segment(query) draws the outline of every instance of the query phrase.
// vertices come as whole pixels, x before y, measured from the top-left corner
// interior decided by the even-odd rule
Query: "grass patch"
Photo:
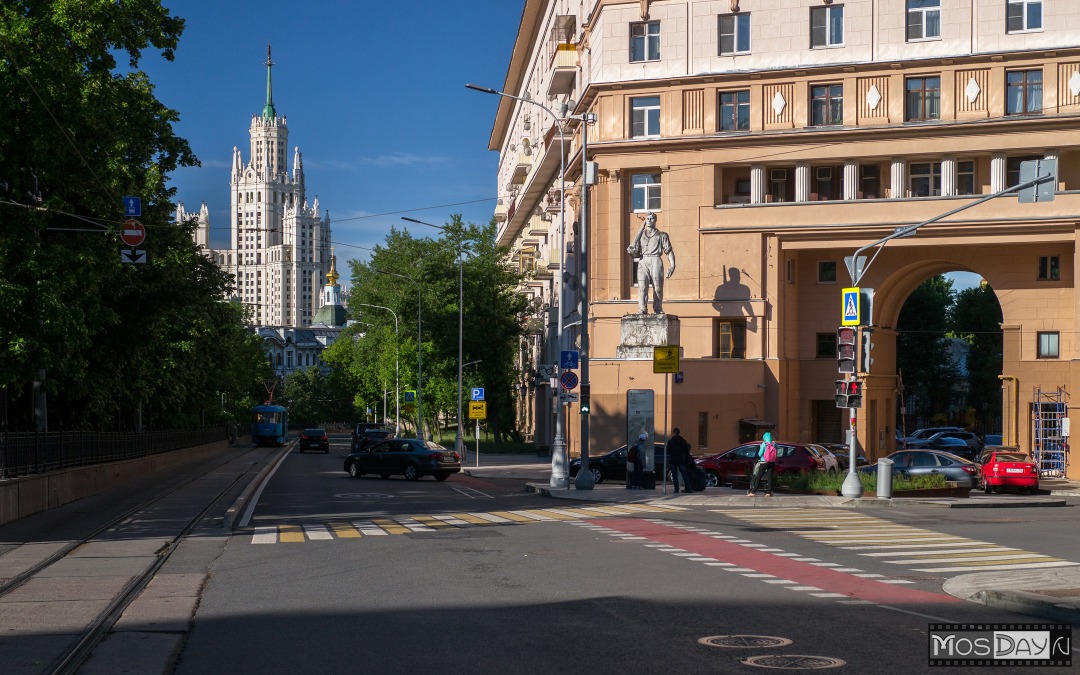
[[[846,473],[831,474],[815,471],[796,474],[787,474],[777,477],[776,484],[797,492],[825,491],[830,492],[840,490],[847,475]],[[949,487],[948,482],[943,475],[927,475],[908,478],[894,476],[892,483],[893,492],[922,489],[936,489]],[[864,490],[870,492],[876,492],[877,473],[868,474],[860,473],[859,476]]]
[[[519,454],[523,455],[530,454],[535,455],[537,451],[534,443],[518,443],[503,441],[496,445],[492,434],[488,434],[481,430],[479,445],[481,454]],[[456,439],[456,430],[451,429],[445,432],[435,435],[434,441],[448,448],[454,448]],[[473,428],[466,427],[463,439],[468,448],[470,454],[476,451],[477,443]]]

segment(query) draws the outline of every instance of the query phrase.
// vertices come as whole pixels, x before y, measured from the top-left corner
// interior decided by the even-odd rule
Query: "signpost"
[[[144,242],[146,235],[145,229],[140,221],[133,219],[127,219],[124,223],[121,233],[121,240],[129,249],[121,251],[121,258],[123,263],[146,263],[146,250],[138,250],[135,248]],[[134,199],[138,202],[137,198],[125,198],[125,208],[130,210],[127,199]],[[141,210],[140,206],[135,210]]]
[[[680,370],[679,364],[680,358],[680,348],[677,344],[673,346],[655,346],[653,358],[653,373],[678,373]]]
[[[469,419],[479,420],[482,419],[486,419],[486,401],[471,401],[469,404]]]
[[[563,389],[570,391],[576,388],[579,382],[578,376],[573,371],[565,371],[560,378],[560,383]]]
[[[484,388],[480,387],[474,387],[471,391],[471,401],[485,401],[485,393]]]

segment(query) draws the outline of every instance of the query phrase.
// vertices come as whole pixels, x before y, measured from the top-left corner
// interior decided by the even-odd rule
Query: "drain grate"
[[[791,640],[780,637],[757,635],[721,635],[701,638],[697,641],[703,645],[722,648],[762,648],[786,646],[792,644]]]
[[[1048,589],[1032,590],[1028,592],[1060,598],[1080,597],[1080,588],[1064,588],[1060,589]]]
[[[805,655],[768,655],[750,657],[742,660],[743,664],[767,668],[782,669],[822,669],[840,667],[847,664],[844,660],[828,657]]]

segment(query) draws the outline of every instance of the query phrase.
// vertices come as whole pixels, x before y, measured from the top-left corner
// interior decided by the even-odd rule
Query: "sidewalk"
[[[1044,507],[1065,506],[1069,497],[1080,498],[1080,482],[1061,478],[1042,479],[1040,494],[1033,496],[1014,494],[979,495],[967,498],[913,498],[887,499],[778,494],[773,497],[747,497],[745,493],[727,488],[709,488],[704,493],[674,494],[671,485],[658,485],[655,490],[627,490],[623,484],[606,482],[595,486],[590,490],[577,490],[571,478],[568,489],[551,488],[551,458],[528,455],[492,455],[480,453],[478,465],[476,455],[469,455],[470,466],[463,467],[463,473],[476,477],[521,479],[528,490],[548,497],[592,502],[667,503],[685,506],[777,508],[887,508],[892,507],[991,508]],[[966,574],[948,579],[943,585],[943,591],[964,600],[1056,621],[1080,625],[1080,565],[1055,568]]]

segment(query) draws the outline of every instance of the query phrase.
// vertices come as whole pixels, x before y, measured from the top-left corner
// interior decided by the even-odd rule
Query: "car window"
[[[758,458],[759,445],[749,445],[737,448],[735,455],[743,458]]]
[[[937,465],[937,460],[936,456],[928,453],[917,453],[912,455],[912,461],[911,466],[916,467],[928,467]]]
[[[1030,459],[1024,453],[996,453],[992,456],[994,460],[1000,462],[1030,462]]]
[[[796,450],[795,446],[785,445],[779,445],[777,448],[777,458],[787,458],[791,457],[795,454]]]
[[[958,463],[949,458],[944,456],[938,455],[937,457],[938,463],[942,466],[953,466]]]
[[[374,452],[387,452],[391,450],[391,441],[383,441],[373,445],[368,448],[369,451]]]
[[[894,466],[905,467],[910,466],[912,457],[912,453],[906,452],[899,452],[891,454],[888,458],[894,462]]]

